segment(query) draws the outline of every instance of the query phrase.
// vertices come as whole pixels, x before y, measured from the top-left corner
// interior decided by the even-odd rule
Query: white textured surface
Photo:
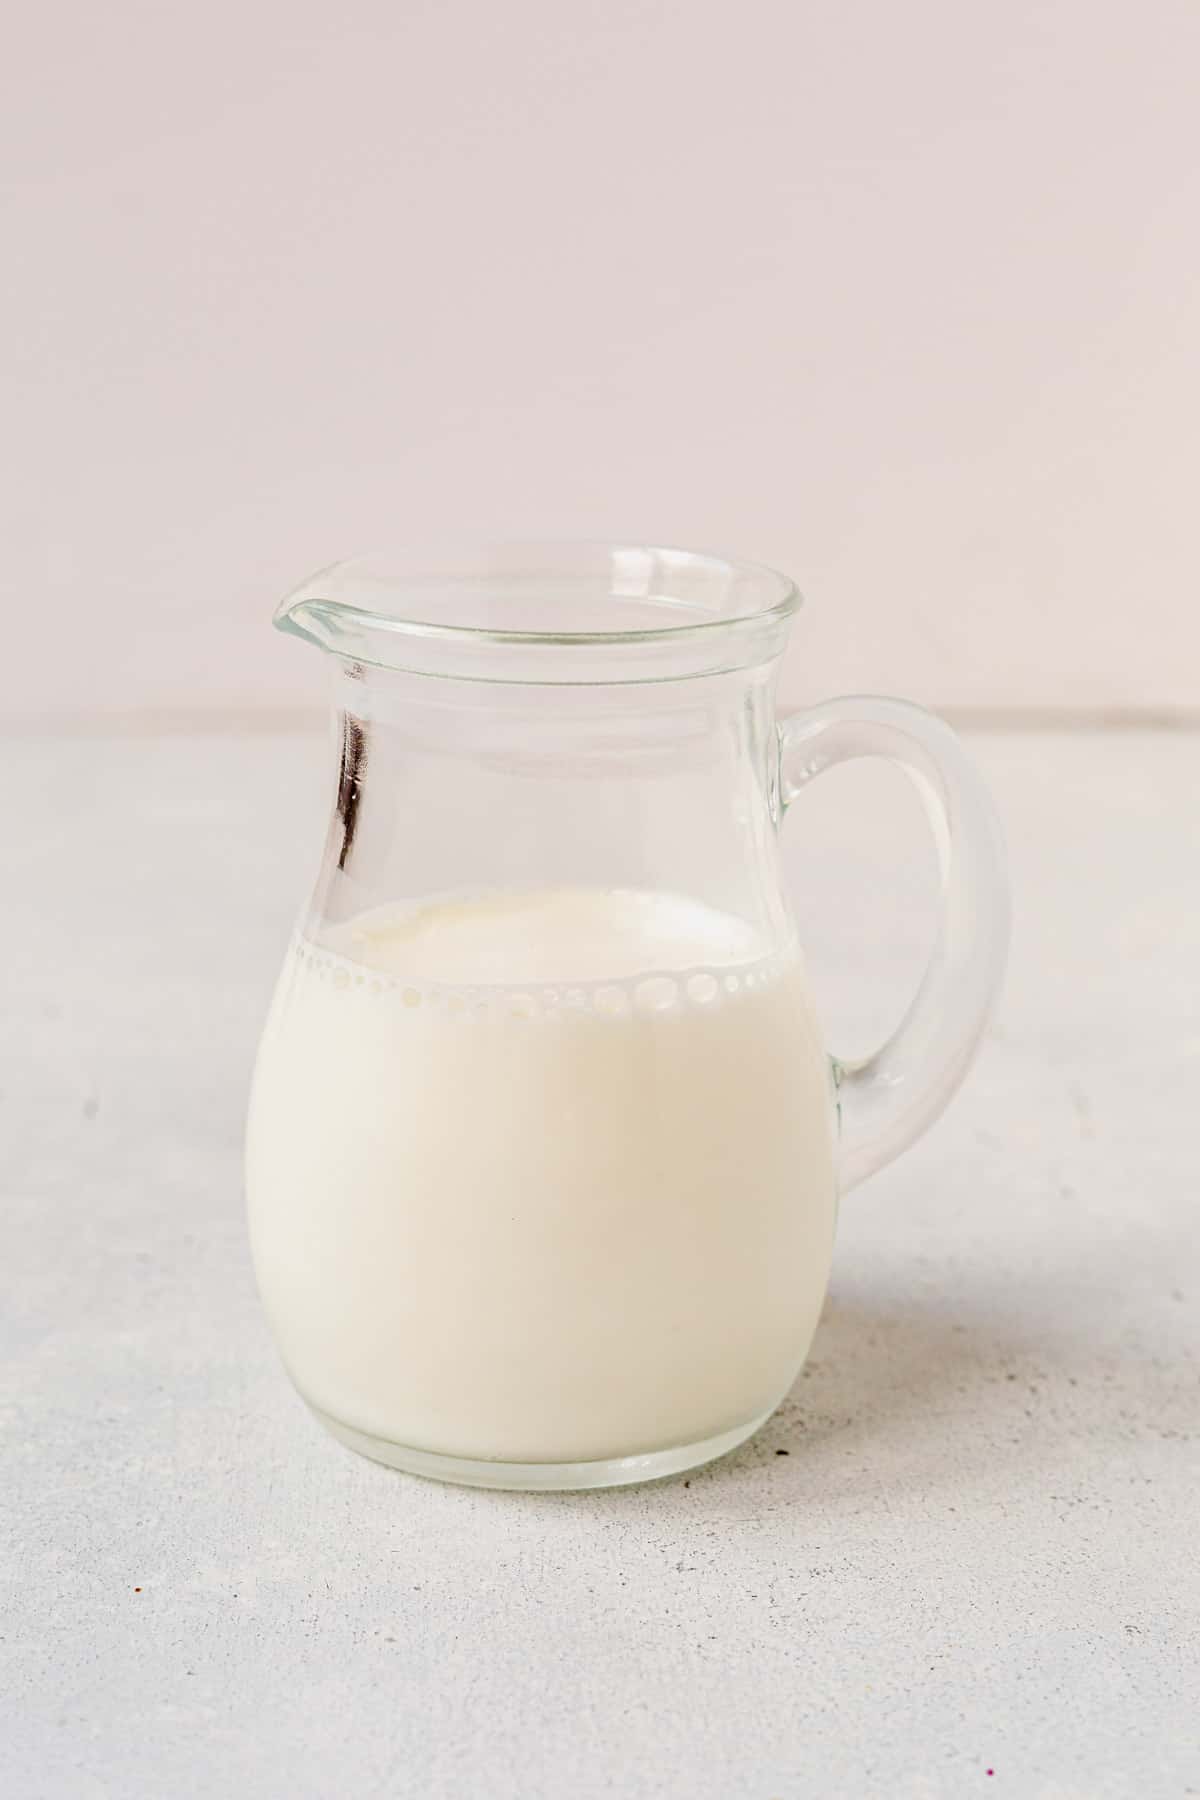
[[[318,846],[321,746],[259,737],[0,745],[5,816],[2,1102],[6,1572],[0,1790],[21,1800],[551,1797],[996,1796],[1150,1800],[1200,1791],[1197,1625],[1200,1014],[1200,738],[1166,735],[979,740],[1010,826],[1019,921],[1007,1000],[968,1089],[924,1145],[846,1202],[831,1296],[807,1376],[755,1444],[684,1483],[591,1497],[528,1498],[448,1490],[393,1475],[341,1452],[313,1426],[278,1371],[253,1295],[240,1214],[240,1123],[253,1043],[284,935]],[[855,777],[818,784],[789,829],[807,933],[830,1000],[862,1036],[894,1005],[925,933],[925,863],[901,855],[894,880],[870,879],[912,822],[885,784]]]

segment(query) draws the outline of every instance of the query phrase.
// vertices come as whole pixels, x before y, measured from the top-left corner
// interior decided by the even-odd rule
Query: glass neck
[[[780,904],[774,858],[778,776],[773,704],[776,664],[673,682],[579,686],[474,682],[381,671],[345,661],[334,674],[340,776],[316,908],[330,918],[437,894],[569,886],[651,889],[685,894],[767,925],[778,925]]]
[[[442,678],[368,666],[351,659],[333,658],[331,701],[336,715],[348,714],[379,733],[394,733],[421,743],[443,741],[470,756],[487,747],[518,743],[530,750],[576,741],[582,749],[595,737],[598,748],[615,738],[648,750],[731,729],[735,722],[772,705],[779,659],[749,667],[660,681],[551,683]]]

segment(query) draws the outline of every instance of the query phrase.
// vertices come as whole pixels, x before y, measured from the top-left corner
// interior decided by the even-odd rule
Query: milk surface
[[[379,909],[292,946],[276,993],[257,1065],[249,1126],[247,1175],[253,1252],[262,1296],[289,1371],[304,1397],[338,1422],[392,1443],[462,1457],[550,1463],[619,1457],[698,1442],[759,1418],[779,1401],[801,1366],[821,1307],[831,1256],[835,1204],[828,1067],[795,949],[766,945],[746,923],[680,897],[627,891],[557,890]]]

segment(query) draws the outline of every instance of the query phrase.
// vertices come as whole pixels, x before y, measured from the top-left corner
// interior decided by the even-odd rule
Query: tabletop
[[[745,1448],[687,1479],[599,1494],[526,1496],[441,1487],[355,1459],[322,1434],[286,1384],[259,1312],[243,1232],[240,1159],[246,1087],[268,991],[318,850],[330,777],[319,738],[228,730],[204,734],[35,737],[2,741],[4,966],[0,1048],[4,1614],[0,1652],[0,1792],[25,1800],[316,1800],[413,1795],[423,1800],[1017,1795],[1072,1800],[1199,1794],[1200,1227],[1196,1218],[1200,1105],[1200,736],[1174,731],[974,734],[1008,828],[1017,923],[1007,990],[966,1088],[921,1145],[844,1201],[832,1287],[809,1366],[773,1420]],[[861,1050],[895,1017],[929,942],[934,887],[917,814],[892,775],[853,771],[816,783],[789,823],[788,864],[809,959],[835,1048]]]

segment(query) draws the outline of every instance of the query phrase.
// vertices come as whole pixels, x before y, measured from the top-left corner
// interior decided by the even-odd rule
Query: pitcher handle
[[[873,1055],[851,1064],[832,1061],[839,1113],[839,1185],[844,1192],[896,1157],[941,1114],[969,1068],[1001,979],[1009,936],[1009,895],[999,823],[986,788],[955,733],[939,719],[910,703],[889,698],[847,697],[829,700],[779,723],[781,809],[784,813],[808,781],[831,766],[867,755],[885,758],[903,768],[916,786],[929,818],[939,855],[943,909],[937,942],[913,1001],[898,1028]]]

